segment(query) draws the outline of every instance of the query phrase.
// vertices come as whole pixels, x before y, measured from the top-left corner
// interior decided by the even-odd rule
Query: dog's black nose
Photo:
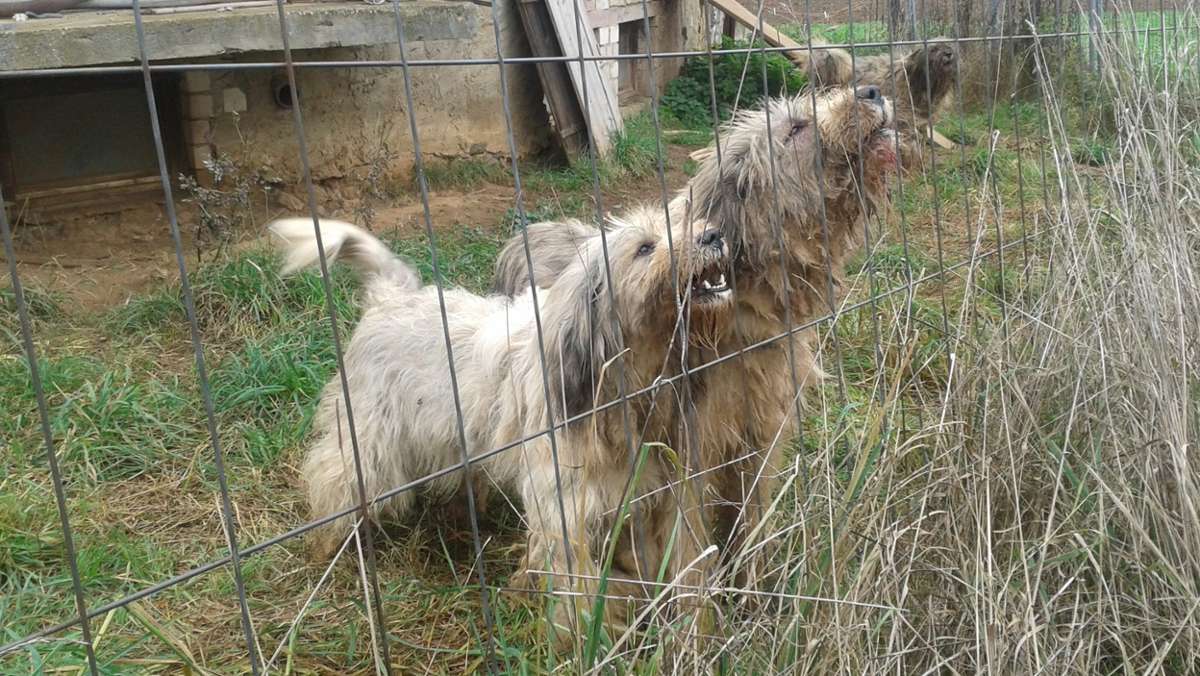
[[[882,95],[879,87],[871,85],[872,86],[863,86],[856,89],[856,98],[872,101],[882,101]]]
[[[705,247],[710,246],[718,246],[722,243],[723,237],[721,230],[716,228],[710,228],[701,233],[697,239],[699,246]]]

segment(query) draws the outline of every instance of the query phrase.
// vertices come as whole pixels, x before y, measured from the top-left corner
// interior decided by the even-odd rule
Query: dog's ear
[[[725,240],[732,248],[731,253],[735,258],[740,254],[743,246],[744,230],[744,206],[754,189],[740,172],[727,175],[722,182],[721,192],[723,193],[719,206],[715,211],[714,215]]]
[[[558,422],[591,409],[602,380],[613,376],[603,374],[605,362],[616,355],[618,342],[614,333],[610,297],[603,257],[597,246],[584,259],[571,266],[556,282],[548,295],[544,313],[546,326],[545,332],[546,362],[553,391],[552,409]]]

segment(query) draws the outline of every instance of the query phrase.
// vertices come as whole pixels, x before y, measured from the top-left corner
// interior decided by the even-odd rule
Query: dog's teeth
[[[702,283],[703,288],[707,290],[712,288],[712,286],[708,280],[703,280]]]
[[[718,279],[717,282],[717,286],[722,287],[726,285],[725,275],[721,274]]]

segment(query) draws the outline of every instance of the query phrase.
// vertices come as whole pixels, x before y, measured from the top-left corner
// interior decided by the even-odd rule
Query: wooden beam
[[[957,144],[943,135],[931,126],[927,128],[932,141],[939,146],[945,149],[952,149],[957,147]]]
[[[586,123],[579,103],[576,99],[566,65],[562,61],[537,63],[537,70],[559,138],[564,148],[571,153],[578,152],[587,146]],[[523,1],[516,4],[533,56],[540,57],[562,56],[562,52],[554,32],[552,23],[545,3],[540,1]]]
[[[586,13],[588,21],[592,28],[608,27],[632,21],[641,21],[644,17],[641,4],[636,4],[600,9],[589,9]],[[652,18],[662,13],[662,0],[653,0],[647,3],[648,16]]]
[[[807,47],[780,32],[770,24],[763,21],[759,32],[760,24],[757,15],[735,0],[708,0],[712,6],[719,8],[730,18],[756,32],[768,45],[793,50],[784,53],[788,58],[802,68],[808,68]]]
[[[598,60],[585,60],[582,65],[578,60],[573,59],[566,62],[584,118],[591,128],[597,154],[605,154],[610,149],[613,135],[622,129],[617,92],[601,71],[602,62]],[[585,16],[580,16],[578,20],[586,25],[577,26],[574,0],[544,0],[563,54],[574,58],[581,54],[588,59],[600,56],[594,33]]]

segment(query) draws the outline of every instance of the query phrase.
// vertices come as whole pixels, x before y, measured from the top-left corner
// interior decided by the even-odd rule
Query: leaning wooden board
[[[578,152],[586,147],[587,139],[586,121],[576,96],[566,65],[560,61],[547,61],[537,63],[538,73],[557,132],[564,147],[570,152]],[[551,22],[548,10],[543,0],[521,0],[517,6],[534,57],[559,57],[562,52]]]
[[[931,126],[927,128],[932,141],[939,146],[945,149],[952,149],[957,147],[957,144],[943,135]]]
[[[585,10],[580,6],[577,26],[576,2],[581,0],[544,0],[563,54],[576,58],[566,61],[568,71],[584,116],[590,127],[598,154],[605,154],[611,146],[612,137],[622,130],[618,96],[609,79],[604,77],[600,70],[601,62],[593,59],[599,56],[599,50]],[[585,59],[581,68],[578,57],[581,53]]]
[[[728,17],[753,30],[758,31],[764,41],[769,45],[788,49],[785,53],[790,60],[804,68],[808,68],[807,47],[782,33],[764,20],[760,23],[759,16],[735,0],[709,0],[710,4],[723,11]]]

